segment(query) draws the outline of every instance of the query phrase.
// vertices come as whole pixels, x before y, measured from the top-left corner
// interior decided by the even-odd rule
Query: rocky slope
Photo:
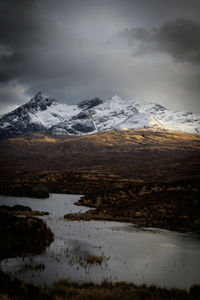
[[[134,129],[141,129],[145,128],[154,130],[169,131],[173,130],[191,133],[200,133],[200,115],[189,112],[174,112],[169,110],[158,104],[134,102],[132,101],[128,102],[123,100],[117,96],[115,96],[107,100],[102,100],[98,98],[83,101],[76,105],[71,105],[59,103],[58,101],[40,92],[28,102],[15,110],[5,115],[0,118],[0,138],[11,137],[27,133],[42,131],[51,134],[59,134],[80,136],[104,131]]]

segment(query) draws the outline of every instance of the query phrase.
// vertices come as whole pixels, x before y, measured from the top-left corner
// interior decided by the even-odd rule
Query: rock
[[[37,186],[36,186],[32,188],[31,187],[30,193],[30,197],[39,198],[49,198],[49,193],[48,189],[45,186],[39,185]]]
[[[14,215],[10,212],[0,211],[0,260],[2,259],[19,256],[24,256],[28,254],[39,254],[43,252],[47,246],[49,246],[53,240],[54,237],[51,231],[42,220],[34,217],[26,217],[22,218]]]

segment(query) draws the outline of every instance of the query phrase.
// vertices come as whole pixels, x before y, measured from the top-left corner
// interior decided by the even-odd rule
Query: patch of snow
[[[144,128],[148,129],[169,131],[173,130],[191,133],[200,133],[200,115],[189,112],[182,112],[170,111],[161,105],[152,103],[145,103],[130,101],[125,101],[116,95],[109,99],[103,101],[98,98],[83,101],[77,105],[73,105],[63,104],[39,92],[36,96],[31,99],[28,103],[10,113],[5,115],[0,118],[0,136],[9,136],[9,130],[12,130],[10,134],[23,134],[23,127],[25,133],[34,130],[47,129],[50,133],[59,134],[64,134],[80,136],[104,131],[115,130],[143,129]]]
[[[46,108],[48,109],[44,110],[38,110],[37,113],[28,113],[30,117],[32,123],[39,123],[45,127],[50,128],[66,120],[77,114],[81,111],[77,106],[58,103],[52,103],[52,105]]]

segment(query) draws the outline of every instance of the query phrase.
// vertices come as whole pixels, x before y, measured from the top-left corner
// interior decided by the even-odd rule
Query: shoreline
[[[95,194],[90,194],[83,197],[75,204],[93,208],[95,208],[84,213],[69,214],[65,214],[64,217],[67,220],[83,220],[87,221],[92,220],[97,220],[123,222],[127,222],[133,224],[137,227],[156,228],[179,231],[185,233],[191,232],[200,237],[200,205],[199,201],[200,197],[200,191],[194,186],[188,189],[184,184],[175,186],[172,184],[168,184],[168,187],[159,187],[157,184],[156,188],[152,186],[150,190],[145,190],[143,185],[137,192],[129,186],[129,189],[122,189],[118,191],[110,193],[109,192],[93,195]]]
[[[31,284],[26,284],[22,281],[16,278],[12,278],[7,274],[3,273],[0,269],[0,284],[1,282],[0,297],[1,300],[13,300],[17,299],[22,300],[59,300],[67,299],[80,300],[95,300],[112,299],[119,300],[123,299],[128,300],[140,300],[144,299],[153,300],[164,300],[168,299],[173,300],[199,300],[200,296],[200,285],[193,285],[189,290],[160,288],[155,286],[149,286],[143,285],[139,286],[129,283],[120,282],[113,284],[109,282],[103,282],[100,284],[95,284],[90,282],[81,284],[70,282],[64,279],[54,283],[51,286],[42,288]]]
[[[33,285],[22,283],[24,282],[15,278],[11,279],[7,274],[3,274],[0,270],[0,286],[2,287],[0,290],[0,299],[13,300],[17,298],[20,299],[37,299],[60,300],[65,299],[82,300],[86,300],[90,299],[94,300],[111,299],[120,300],[123,298],[127,300],[139,300],[144,299],[153,300],[157,299],[164,300],[169,299],[174,300],[178,299],[187,300],[196,300],[200,298],[200,285],[195,285],[188,290],[180,289],[173,289],[161,288],[153,286],[147,286],[143,285],[139,286],[132,284],[122,282],[113,284],[109,282],[104,282],[101,284],[88,283],[80,284],[73,282],[69,282],[65,280],[61,280],[51,285],[47,288],[41,288]],[[88,197],[84,196],[80,201],[88,201]],[[98,206],[100,206],[100,200],[98,197]],[[21,206],[19,211],[23,210]]]
[[[94,173],[84,174],[71,173],[64,176],[67,178],[61,184],[58,179],[59,174],[50,173],[48,180],[46,177],[48,173],[43,176],[24,177],[20,182],[19,179],[10,183],[4,182],[4,187],[0,192],[12,196],[28,196],[27,191],[32,189],[36,186],[40,186],[41,190],[49,190],[50,193],[73,194],[85,195],[75,204],[94,209],[81,214],[67,214],[63,211],[63,218],[70,220],[101,220],[123,222],[131,223],[139,227],[149,227],[173,230],[186,233],[192,232],[200,236],[200,188],[198,180],[183,180],[152,182],[134,182],[133,180],[108,177],[107,178]],[[68,185],[65,184],[69,178]]]
[[[19,256],[24,256],[28,254],[34,254],[36,255],[41,253],[50,245],[54,238],[52,231],[47,226],[45,222],[35,216],[45,215],[48,213],[33,211],[28,207],[16,206],[13,208],[4,205],[0,207],[0,260],[5,258],[9,258]]]

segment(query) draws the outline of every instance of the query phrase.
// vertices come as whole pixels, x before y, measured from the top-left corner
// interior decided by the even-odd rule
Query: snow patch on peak
[[[117,95],[115,95],[109,99],[103,102],[106,104],[106,103],[111,105],[112,106],[116,106],[116,108],[120,106],[126,106],[130,103],[129,102],[122,99]]]
[[[89,100],[85,100],[76,105],[71,105],[60,103],[40,91],[28,102],[10,113],[5,115],[0,118],[0,137],[9,137],[40,130],[44,130],[47,132],[56,134],[85,135],[103,131],[116,130],[143,129],[169,131],[174,130],[193,133],[200,133],[200,115],[191,113],[171,111],[159,104],[128,101],[121,99],[117,94],[109,99],[104,101],[99,98],[94,98]]]
[[[166,129],[164,125],[163,126],[162,122],[158,121],[155,117],[154,115],[150,115],[149,127],[156,130],[164,130]]]
[[[46,110],[40,109],[35,113],[29,112],[29,115],[32,123],[39,123],[41,124],[48,129],[60,123],[73,117],[79,113],[80,113],[80,109],[75,105],[71,105],[59,103],[55,101],[54,101],[50,104],[52,105],[46,106]]]
[[[124,102],[124,100],[122,100],[116,93],[114,96],[110,98],[111,101],[120,102]]]

